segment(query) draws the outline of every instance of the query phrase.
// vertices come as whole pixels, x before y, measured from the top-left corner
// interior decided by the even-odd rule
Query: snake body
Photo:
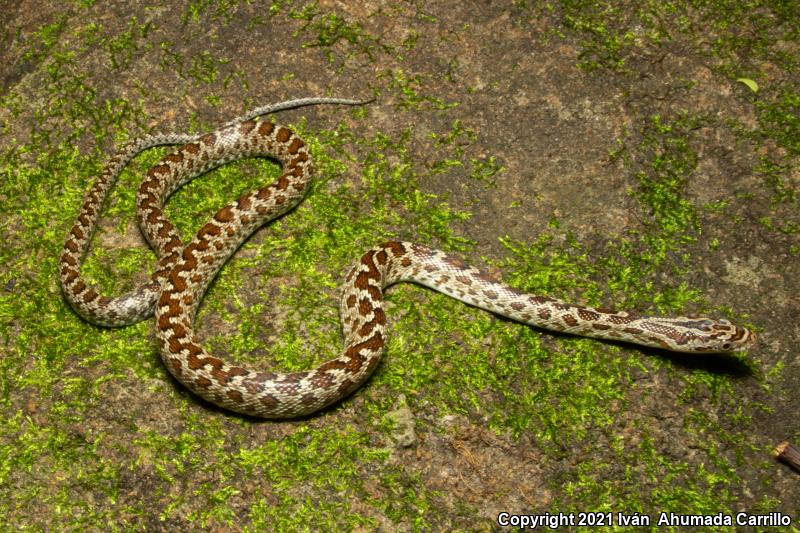
[[[310,414],[344,397],[360,386],[376,368],[387,342],[383,293],[387,286],[404,281],[422,284],[466,303],[532,326],[583,336],[627,342],[679,352],[713,353],[743,351],[756,342],[754,332],[723,319],[647,316],[570,304],[554,298],[523,293],[443,252],[409,242],[389,241],[366,252],[348,273],[341,295],[340,309],[345,347],[342,355],[311,370],[288,373],[257,371],[230,364],[208,353],[195,339],[194,320],[199,303],[213,278],[230,256],[258,227],[295,207],[306,193],[313,171],[308,147],[291,129],[255,117],[280,109],[320,103],[357,104],[362,102],[337,99],[304,99],[258,108],[205,135],[163,135],[146,137],[128,146],[112,159],[88,194],[60,256],[60,277],[64,296],[78,313],[91,322],[106,326],[119,326],[142,320],[154,311],[160,356],[173,377],[199,396],[230,411],[267,418],[289,418]],[[105,198],[122,168],[140,151],[151,146],[176,143],[184,144],[149,170],[137,193],[137,219],[144,234],[159,258],[150,282],[119,298],[108,298],[84,281],[79,272]],[[163,212],[164,202],[179,186],[221,164],[251,156],[270,156],[282,163],[282,175],[273,183],[250,192],[223,207],[184,245]]]

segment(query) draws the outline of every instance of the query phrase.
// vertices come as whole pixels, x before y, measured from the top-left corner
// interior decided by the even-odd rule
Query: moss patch
[[[492,316],[416,286],[400,285],[389,293],[391,344],[373,379],[351,397],[316,416],[293,422],[263,423],[221,413],[173,383],[157,358],[149,322],[116,330],[99,329],[79,320],[60,296],[56,273],[58,252],[84,194],[112,147],[152,129],[208,130],[281,86],[336,87],[335,96],[363,96],[360,89],[343,89],[352,79],[365,80],[380,99],[373,107],[310,109],[276,118],[289,124],[310,144],[318,172],[301,206],[261,230],[225,265],[202,304],[199,329],[211,351],[260,368],[303,369],[332,357],[340,350],[337,289],[348,266],[366,249],[389,238],[414,240],[476,259],[478,242],[506,253],[482,259],[514,286],[531,292],[652,313],[708,313],[765,326],[768,316],[749,317],[718,305],[719,277],[730,255],[791,274],[748,238],[765,233],[782,255],[797,256],[797,19],[793,6],[753,3],[745,10],[732,2],[646,3],[634,8],[576,2],[486,7],[486,14],[451,8],[396,6],[336,11],[314,2],[276,2],[258,11],[247,3],[197,1],[168,12],[134,5],[133,12],[110,13],[94,2],[76,3],[17,33],[7,91],[1,96],[0,189],[3,241],[0,251],[0,393],[0,528],[9,529],[469,530],[494,527],[496,512],[595,511],[715,513],[740,510],[798,512],[793,490],[767,458],[763,424],[774,414],[790,360],[766,349],[748,358],[686,358],[539,331]],[[540,197],[527,196],[530,173],[508,178],[515,161],[499,156],[525,141],[510,125],[487,138],[501,107],[546,107],[580,99],[571,84],[535,90],[513,85],[520,71],[532,88],[541,73],[525,63],[506,64],[513,45],[546,46],[529,40],[543,26],[565,79],[590,83],[596,101],[618,100],[625,113],[605,163],[626,182],[625,219],[615,239],[573,231],[568,212],[539,212]],[[133,197],[142,173],[166,152],[155,148],[139,156],[121,176],[84,272],[112,294],[142,282],[154,260],[133,226]],[[186,238],[228,200],[277,176],[277,164],[253,159],[225,166],[185,186],[169,201],[167,214]],[[394,447],[386,416],[403,393],[418,437],[411,449]],[[736,115],[711,99],[693,106],[679,96],[703,84],[731,82]],[[735,171],[753,176],[746,186],[717,195],[719,169],[709,168],[709,149]],[[663,56],[681,56],[689,66],[668,67],[662,81],[667,90],[636,108]],[[496,195],[507,234],[463,231],[493,222],[476,215]],[[512,231],[529,207],[546,229],[522,238]],[[473,204],[451,201],[463,188],[476,191]],[[759,82],[757,94],[734,81],[743,75]],[[264,70],[264,49],[280,77]],[[158,114],[180,104],[180,117]],[[758,299],[781,297],[759,287]],[[451,189],[430,191],[454,177]]]

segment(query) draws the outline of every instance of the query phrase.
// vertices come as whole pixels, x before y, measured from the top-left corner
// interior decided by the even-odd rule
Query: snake
[[[472,306],[541,329],[685,353],[725,353],[745,351],[756,342],[756,333],[729,320],[686,316],[655,316],[576,305],[551,297],[523,292],[443,251],[412,242],[388,241],[365,252],[346,274],[339,305],[344,345],[341,355],[307,371],[283,372],[249,369],[211,355],[197,340],[194,326],[197,309],[209,285],[225,262],[256,229],[293,209],[306,196],[314,171],[308,145],[290,129],[261,116],[270,113],[299,106],[325,104],[360,105],[365,101],[331,98],[304,98],[256,108],[205,134],[162,134],[145,136],[126,145],[111,158],[88,193],[58,259],[61,287],[66,300],[81,317],[97,326],[120,327],[154,316],[158,350],[163,363],[174,378],[199,397],[232,412],[263,418],[280,419],[307,416],[350,395],[372,375],[387,347],[387,318],[383,295],[388,286],[405,281],[428,287]],[[106,198],[125,165],[140,152],[152,146],[171,144],[181,145],[149,169],[136,194],[136,217],[142,232],[159,259],[148,282],[121,296],[106,297],[79,273]],[[248,192],[224,206],[184,244],[163,211],[166,199],[182,185],[218,166],[247,157],[267,157],[279,161],[282,171],[276,181]]]

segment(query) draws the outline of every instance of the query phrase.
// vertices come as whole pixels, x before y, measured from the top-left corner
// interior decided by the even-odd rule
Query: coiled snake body
[[[553,298],[523,293],[440,251],[409,242],[387,242],[366,252],[347,274],[340,305],[345,347],[342,355],[309,371],[286,373],[257,371],[235,366],[207,353],[195,338],[193,323],[199,303],[214,276],[231,254],[261,225],[288,211],[302,200],[313,172],[307,145],[289,129],[254,117],[287,108],[326,103],[354,105],[362,102],[338,99],[314,98],[289,101],[257,109],[206,135],[159,135],[146,137],[127,146],[113,158],[90,191],[63,248],[59,263],[62,290],[72,307],[88,321],[105,326],[121,326],[144,319],[155,311],[157,338],[162,359],[173,376],[200,397],[231,411],[267,418],[289,418],[309,414],[340,399],[359,387],[376,367],[386,345],[386,317],[383,305],[383,289],[400,281],[414,282],[444,293],[466,303],[536,327],[595,338],[617,340],[674,351],[704,353],[741,351],[754,344],[755,334],[724,319],[645,316],[569,304]],[[106,298],[83,280],[79,271],[106,196],[124,166],[143,149],[162,144],[184,144],[149,170],[137,193],[137,217],[141,229],[158,256],[158,263],[149,283],[121,297]],[[185,246],[163,211],[164,202],[175,190],[193,178],[224,163],[250,156],[268,156],[278,159],[284,171],[274,183],[248,193],[220,209]]]

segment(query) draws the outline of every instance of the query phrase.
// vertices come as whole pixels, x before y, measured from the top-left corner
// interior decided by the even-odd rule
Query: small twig
[[[800,473],[800,447],[797,446],[787,441],[784,441],[777,445],[774,451],[774,455],[780,460],[790,465]]]

